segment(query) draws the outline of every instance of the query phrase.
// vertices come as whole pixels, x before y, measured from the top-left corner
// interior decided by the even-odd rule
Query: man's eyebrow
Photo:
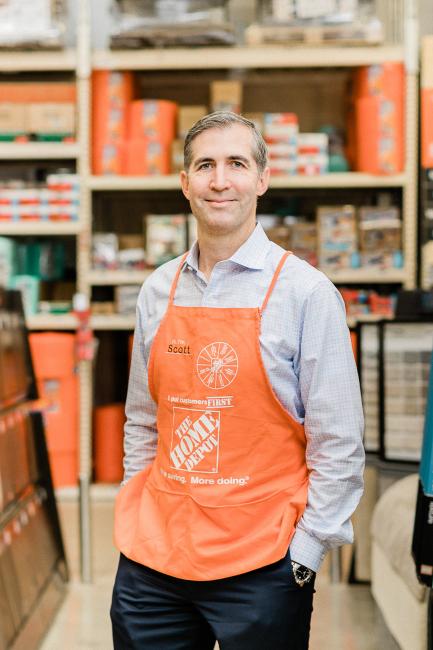
[[[196,166],[200,165],[200,164],[209,162],[213,162],[213,159],[209,157],[202,157],[193,161],[193,165]]]
[[[227,160],[232,161],[238,161],[242,162],[249,167],[250,163],[249,159],[242,155],[231,155],[229,156],[228,156]],[[210,157],[202,157],[195,160],[193,162],[194,167],[196,167],[203,163],[214,162],[214,159]]]

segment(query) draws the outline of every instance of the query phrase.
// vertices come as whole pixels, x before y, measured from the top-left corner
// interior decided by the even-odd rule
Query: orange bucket
[[[123,432],[125,420],[125,405],[121,403],[102,406],[94,409],[94,459],[95,479],[97,482],[116,483],[121,481],[123,477]]]

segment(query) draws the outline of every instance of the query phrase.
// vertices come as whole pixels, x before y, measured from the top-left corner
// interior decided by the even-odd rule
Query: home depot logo
[[[173,407],[173,428],[170,454],[171,468],[181,470],[211,473],[218,472],[218,462],[220,423],[220,412],[213,410],[202,410]]]

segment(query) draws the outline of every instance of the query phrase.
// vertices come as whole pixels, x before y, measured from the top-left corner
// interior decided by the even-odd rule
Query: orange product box
[[[122,174],[127,175],[164,175],[170,173],[171,147],[170,143],[155,139],[136,138],[125,141],[121,146],[122,152]]]
[[[145,138],[149,138],[161,141],[167,143],[172,141],[176,137],[177,103],[166,100],[137,100],[130,103],[128,110],[128,123],[127,131],[129,139]]]
[[[380,96],[358,98],[355,103],[356,123],[356,165],[357,171],[379,174],[394,174],[402,171],[404,164],[404,130],[402,106],[396,101]]]
[[[375,96],[382,95],[388,97],[403,97],[405,81],[404,66],[402,62],[388,62],[369,66],[363,66],[357,69],[355,73],[355,97]]]
[[[0,84],[0,102],[23,103],[44,103],[48,102],[63,103],[76,103],[76,87],[75,83],[61,82],[6,82]]]
[[[433,168],[433,88],[422,88],[421,91],[421,166],[424,168]]]
[[[27,131],[27,108],[26,104],[22,104],[7,102],[0,102],[0,133],[10,133],[23,132]]]
[[[107,141],[99,145],[95,145],[92,152],[92,164],[94,174],[99,175],[122,174],[122,159],[124,144],[122,141]]]
[[[27,130],[31,133],[74,133],[76,128],[75,119],[75,105],[71,103],[32,103],[28,105],[27,112]]]
[[[102,71],[92,73],[92,156],[93,170],[94,174],[113,173],[120,173],[120,162],[116,163],[117,155],[112,149],[126,137],[126,115],[127,107],[133,96],[133,77],[131,72]]]
[[[78,416],[79,403],[78,380],[75,370],[75,334],[46,332],[29,335],[30,346],[39,393],[41,397],[48,401],[48,406],[44,412],[44,417],[51,468],[53,473],[53,481],[55,486],[75,484],[77,480]]]

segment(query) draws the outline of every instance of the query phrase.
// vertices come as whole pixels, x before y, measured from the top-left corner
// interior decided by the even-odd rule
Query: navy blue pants
[[[300,588],[293,579],[289,552],[285,558],[271,565],[240,575],[212,581],[191,581],[170,577],[134,562],[121,555],[113,592],[111,611],[114,650],[212,650],[217,639],[221,650],[306,650],[308,645],[314,586],[314,580]]]

